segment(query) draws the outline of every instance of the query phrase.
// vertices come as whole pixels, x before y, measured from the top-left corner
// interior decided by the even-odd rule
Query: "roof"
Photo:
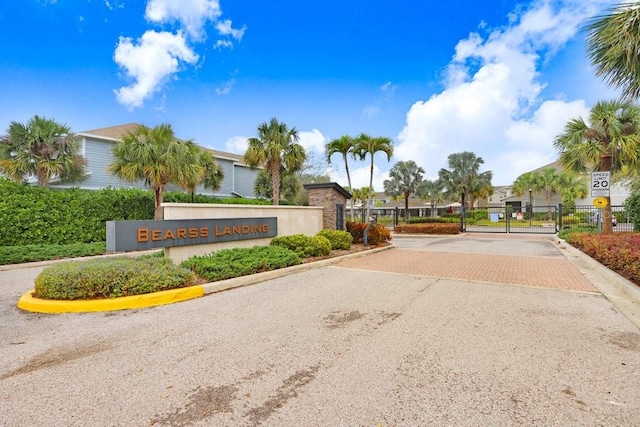
[[[333,181],[329,183],[321,183],[305,184],[303,185],[304,189],[308,190],[313,189],[318,189],[331,188],[342,194],[345,198],[350,199],[352,198],[352,195],[341,186]]]
[[[79,135],[88,136],[94,136],[116,141],[129,132],[134,132],[141,125],[137,123],[129,123],[125,124],[79,132]],[[200,147],[212,153],[215,158],[221,158],[244,164],[244,159],[242,155],[226,152],[205,147],[200,145]]]
[[[129,123],[120,125],[102,128],[86,131],[79,132],[79,134],[86,135],[90,135],[108,138],[118,140],[124,135],[129,132],[134,132],[140,125],[136,123]]]

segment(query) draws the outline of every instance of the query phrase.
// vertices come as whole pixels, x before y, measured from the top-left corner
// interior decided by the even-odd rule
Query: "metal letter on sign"
[[[591,178],[591,197],[610,197],[610,171],[599,171],[597,172],[592,172]]]

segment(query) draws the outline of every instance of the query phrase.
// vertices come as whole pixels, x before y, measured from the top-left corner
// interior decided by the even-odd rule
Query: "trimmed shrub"
[[[328,239],[331,244],[331,249],[346,250],[350,249],[353,241],[353,236],[349,232],[340,230],[334,230],[324,229],[317,233],[318,236],[322,236]]]
[[[373,245],[378,245],[391,240],[391,235],[389,230],[385,226],[376,223],[375,225],[368,230],[368,244]],[[346,225],[347,230],[353,237],[353,243],[363,243],[364,237],[364,231],[367,225],[366,223],[347,222]]]
[[[272,239],[270,245],[275,246],[279,246],[290,250],[296,253],[299,257],[303,258],[327,255],[331,252],[331,243],[326,237],[318,236],[311,237],[301,234],[294,234],[296,235],[278,236]]]
[[[46,268],[38,275],[35,281],[35,296],[42,299],[65,300],[90,299],[100,299],[143,294],[188,286],[192,285],[196,277],[193,272],[172,263],[170,259],[156,257],[140,259],[121,257],[95,259],[86,261],[72,261],[53,265]]]
[[[306,251],[306,255],[309,257],[325,256],[330,254],[332,247],[331,242],[326,237],[317,235],[310,238],[309,246]]]
[[[621,233],[603,234],[581,233],[571,233],[566,236],[566,241],[575,246],[594,259],[636,284],[640,286],[640,233]]]
[[[34,244],[63,244],[102,242],[106,240],[106,221],[153,219],[154,209],[154,198],[149,190],[118,188],[107,188],[99,190],[63,189],[54,189],[31,186],[0,178],[0,225],[0,246],[16,246]],[[213,197],[195,194],[192,199],[195,203],[265,204],[265,202],[238,198],[221,199]],[[180,192],[167,192],[164,196],[165,202],[191,202],[191,194]]]
[[[396,233],[421,234],[436,234],[451,235],[460,233],[460,227],[458,224],[454,224],[450,223],[446,224],[433,223],[431,224],[412,224],[393,227]]]
[[[0,246],[0,265],[14,264],[38,261],[87,256],[100,255],[104,254],[106,249],[104,242],[96,242],[92,243],[82,243],[63,245],[36,245],[14,246]]]
[[[450,223],[451,219],[449,218],[433,217],[411,217],[409,223],[411,224],[432,223]]]
[[[216,281],[258,273],[286,267],[303,263],[295,252],[280,246],[255,246],[250,248],[238,248],[221,250],[207,255],[191,257],[180,264],[184,267],[188,268],[209,281]]]

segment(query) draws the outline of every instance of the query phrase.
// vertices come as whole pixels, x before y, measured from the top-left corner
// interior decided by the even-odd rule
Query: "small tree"
[[[153,190],[155,202],[154,219],[161,220],[163,216],[161,205],[166,186],[170,183],[186,188],[195,187],[194,183],[200,183],[204,178],[205,168],[202,164],[202,153],[200,147],[191,141],[182,141],[175,138],[171,125],[164,124],[151,128],[141,125],[133,132],[127,132],[113,148],[114,161],[106,169],[115,176],[125,181],[133,183],[142,180]]]
[[[353,151],[355,156],[359,157],[361,160],[365,160],[366,156],[370,155],[370,177],[369,188],[373,189],[374,157],[377,152],[382,152],[387,155],[387,159],[389,162],[393,154],[393,143],[390,138],[382,137],[373,137],[367,134],[363,133],[357,137]],[[371,191],[369,194],[367,201],[367,219],[371,217]]]
[[[389,173],[390,179],[383,182],[385,193],[393,197],[403,197],[405,209],[405,221],[409,222],[409,198],[411,194],[415,193],[419,185],[422,181],[422,176],[424,169],[418,166],[412,159],[408,161],[400,161],[393,166]]]
[[[431,211],[431,216],[436,218],[437,214],[437,208],[438,204],[442,202],[444,199],[443,189],[444,190],[442,182],[439,180],[423,180],[418,186],[416,193],[420,199],[428,201],[430,205]]]
[[[298,144],[299,137],[296,128],[289,129],[285,123],[278,122],[276,118],[272,118],[269,123],[264,122],[258,126],[258,136],[248,139],[249,145],[244,155],[245,163],[251,167],[263,166],[270,174],[272,179],[273,204],[278,205],[280,200],[281,172],[283,168],[289,173],[299,171],[303,166],[307,157],[304,147]]]
[[[347,135],[344,135],[338,139],[335,139],[329,142],[326,146],[326,158],[330,164],[332,155],[339,153],[341,154],[345,165],[345,169],[349,188],[352,188],[348,160],[348,155],[354,156],[353,150],[355,145],[355,140],[351,137]],[[354,196],[351,199],[351,221],[354,221]]]
[[[7,131],[7,135],[0,139],[0,171],[13,180],[19,182],[27,181],[29,177],[36,177],[38,186],[47,186],[54,176],[64,182],[79,182],[86,178],[85,167],[86,161],[80,153],[81,141],[71,132],[69,127],[51,120],[36,115],[25,124],[12,121]]]

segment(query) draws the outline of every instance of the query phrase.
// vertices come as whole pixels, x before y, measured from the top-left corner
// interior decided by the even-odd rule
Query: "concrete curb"
[[[640,287],[600,263],[582,252],[565,241],[556,236],[551,239],[566,258],[616,307],[640,330]]]
[[[50,300],[40,299],[33,297],[33,289],[23,295],[19,300],[17,306],[21,309],[26,311],[50,314],[112,311],[143,308],[174,303],[196,298],[209,294],[251,285],[276,278],[334,264],[346,259],[355,258],[382,251],[392,249],[394,244],[387,246],[314,262],[231,279],[183,288],[152,293],[118,298],[93,300],[71,301]],[[45,266],[61,261],[36,263]],[[84,259],[104,257],[89,257]],[[36,267],[34,264],[27,267]]]

